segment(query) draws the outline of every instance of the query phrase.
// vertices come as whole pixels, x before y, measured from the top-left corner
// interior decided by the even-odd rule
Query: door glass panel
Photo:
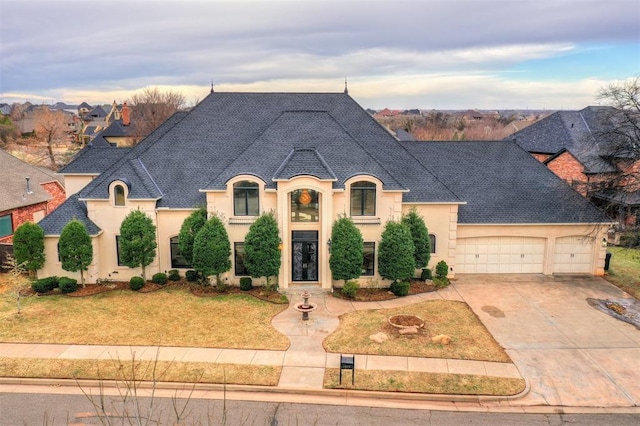
[[[318,276],[317,262],[318,256],[318,235],[317,231],[292,231],[292,281],[318,281]]]

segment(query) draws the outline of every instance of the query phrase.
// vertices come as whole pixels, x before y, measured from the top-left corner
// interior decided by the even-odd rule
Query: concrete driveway
[[[595,407],[640,406],[640,330],[629,324],[618,320],[590,306],[586,298],[601,299],[631,297],[603,279],[595,277],[579,276],[507,275],[465,275],[457,277],[452,286],[471,307],[497,340],[502,345],[531,385],[531,392],[516,404]]]

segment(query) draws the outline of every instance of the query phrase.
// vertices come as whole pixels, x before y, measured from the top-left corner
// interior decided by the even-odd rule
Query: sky
[[[47,103],[62,101],[73,104],[124,102],[145,86],[181,92],[192,105],[209,94],[212,83],[216,92],[342,92],[347,78],[349,94],[364,108],[381,109],[577,109],[598,104],[597,90],[640,74],[640,0],[281,0],[100,0],[0,0],[0,103],[26,102]]]

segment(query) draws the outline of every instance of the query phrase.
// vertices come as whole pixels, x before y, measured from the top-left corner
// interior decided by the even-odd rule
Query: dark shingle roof
[[[90,143],[75,155],[73,160],[59,171],[60,174],[88,174],[90,175],[99,174],[106,170],[132,148],[120,148],[114,147],[108,144],[97,146]]]
[[[584,223],[609,222],[600,211],[538,161],[513,142],[503,141],[492,142],[481,141],[477,142],[405,142],[401,144],[407,148],[467,204],[459,207],[458,221],[465,224],[552,223]]]
[[[94,236],[99,234],[101,230],[96,224],[87,217],[87,211],[85,203],[79,200],[77,194],[74,194],[47,216],[38,223],[42,228],[46,235],[60,235],[65,225],[71,220],[75,218],[82,222],[88,231],[89,235]]]
[[[336,180],[336,176],[321,155],[313,148],[293,149],[290,154],[274,174],[274,179],[279,180],[288,180],[294,177],[304,175],[314,176],[322,180]]]

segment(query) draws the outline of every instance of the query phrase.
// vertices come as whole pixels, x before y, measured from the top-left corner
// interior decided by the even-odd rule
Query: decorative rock
[[[416,327],[407,327],[403,328],[398,330],[400,331],[398,331],[400,335],[408,335],[417,334],[418,332],[418,328]]]
[[[380,332],[369,336],[369,339],[374,342],[377,343],[381,344],[382,343],[388,339],[388,336],[384,333],[382,332]]]
[[[452,339],[451,336],[441,334],[431,338],[432,343],[439,343],[443,345],[448,345],[450,344]]]

